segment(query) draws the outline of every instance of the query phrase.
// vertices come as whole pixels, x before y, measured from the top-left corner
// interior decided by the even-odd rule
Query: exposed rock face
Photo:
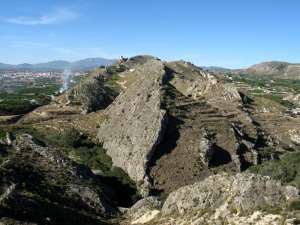
[[[161,209],[162,205],[162,202],[160,201],[155,197],[152,196],[141,200],[140,200],[135,204],[131,207],[129,212],[131,220],[135,221],[142,217],[146,214],[150,212],[156,212]]]
[[[300,202],[299,190],[290,186],[283,186],[278,182],[266,177],[254,174],[239,174],[232,176],[226,174],[212,175],[202,182],[198,182],[192,185],[185,186],[171,193],[166,200],[161,209],[156,199],[152,198],[147,198],[136,203],[128,212],[129,219],[133,225],[137,220],[142,224],[194,224],[233,224],[237,225],[242,224],[279,224],[279,220],[284,224],[299,221],[293,218],[297,212],[290,211],[289,218],[285,218],[284,213],[289,207],[291,203]]]
[[[289,130],[289,132],[291,140],[297,144],[300,144],[300,130],[292,129],[293,130]]]
[[[213,150],[211,141],[210,141],[205,133],[204,134],[205,136],[201,138],[200,144],[198,149],[200,158],[203,163],[204,164],[209,167],[210,165],[210,163],[213,157],[214,152]]]
[[[3,206],[10,204],[12,200],[16,198],[17,191],[16,186],[16,184],[14,183],[9,186],[4,186],[4,194],[3,192],[0,198],[0,205]]]
[[[74,224],[74,220],[78,220],[81,224],[90,224],[94,214],[101,216],[113,214],[118,211],[114,203],[109,199],[110,193],[109,189],[100,182],[94,175],[89,168],[76,163],[65,157],[55,149],[44,146],[29,135],[23,134],[15,140],[8,150],[9,153],[4,154],[0,159],[0,216],[3,217],[21,218],[25,221],[31,221],[42,225],[47,217],[55,224]],[[67,215],[65,219],[61,215]]]
[[[233,84],[229,83],[219,82],[217,78],[209,72],[205,71],[198,67],[186,62],[179,61],[177,62],[172,62],[166,64],[169,70],[170,83],[178,90],[183,94],[191,97],[195,99],[206,97],[212,102],[215,98],[220,99],[224,101],[237,101],[241,100],[240,96],[236,88]]]
[[[300,200],[299,190],[291,186],[286,187],[268,177],[263,177],[259,175],[251,174],[238,174],[235,176],[231,176],[224,174],[220,175],[216,175],[208,178],[200,183],[184,187],[170,194],[163,206],[162,213],[166,215],[173,213],[177,210],[181,215],[190,208],[204,209],[208,207],[212,210],[216,210],[222,206],[225,208],[220,210],[220,214],[229,214],[231,210],[238,212],[245,212],[260,207],[267,206],[284,208],[288,202],[289,203]]]
[[[283,100],[287,100],[292,102],[297,106],[299,107],[300,105],[300,94],[291,94],[283,98]]]
[[[216,98],[229,101],[237,101],[241,99],[239,94],[236,88],[233,84],[227,83],[219,83],[211,82],[210,80],[206,81],[198,81],[200,80],[193,82],[189,88],[187,90],[186,95],[190,95],[191,96],[195,99],[205,96],[209,98],[211,102],[212,101]]]
[[[77,86],[70,90],[66,92],[64,96],[65,98],[66,104],[71,105],[81,105],[84,113],[88,113],[92,111],[96,111],[97,110],[106,108],[113,101],[117,94],[113,91],[104,85],[104,74],[106,74],[106,68],[99,68],[95,70]]]
[[[162,217],[170,216],[174,218],[174,215],[178,215],[178,219],[182,219],[191,224],[198,224],[195,222],[202,218],[207,222],[215,222],[221,219],[227,222],[231,222],[235,220],[230,217],[236,217],[236,222],[238,219],[238,213],[247,212],[249,216],[257,211],[261,210],[265,211],[277,209],[278,213],[286,208],[285,207],[294,201],[300,201],[299,190],[291,186],[283,187],[280,183],[270,179],[269,177],[263,177],[259,175],[251,174],[238,174],[235,176],[230,176],[226,174],[210,176],[202,182],[180,188],[169,195],[162,208]],[[271,220],[265,223],[272,222],[276,218],[270,216]]]
[[[257,137],[256,130],[252,120],[246,112],[239,109],[241,99],[237,90],[233,85],[217,79],[214,75],[187,62],[179,61],[167,63],[150,56],[137,56],[120,63],[116,63],[109,67],[97,69],[78,86],[68,92],[65,96],[69,96],[68,106],[54,102],[48,107],[34,111],[32,115],[36,122],[40,122],[39,126],[56,129],[62,132],[67,128],[61,125],[72,126],[86,133],[93,134],[97,133],[97,137],[112,158],[113,164],[124,169],[132,179],[136,181],[143,196],[149,196],[149,188],[172,191],[184,185],[190,184],[203,179],[211,174],[210,167],[216,167],[221,171],[241,171],[258,162],[256,155],[252,148]],[[100,99],[111,96],[113,101],[114,96],[109,94],[112,89],[119,94],[111,104],[105,108],[108,103],[92,109],[106,108],[86,115],[78,114],[84,108],[83,113],[90,112],[86,107],[93,98]],[[237,133],[232,127],[231,123],[236,123],[240,129],[246,130],[245,135]],[[209,142],[205,144],[203,129],[213,136],[208,138]],[[24,117],[23,122],[33,121],[29,118]],[[76,106],[77,101],[82,105]],[[153,158],[154,152],[158,154]],[[152,161],[154,165],[148,165]],[[52,109],[55,105],[57,109]]]
[[[160,143],[164,135],[168,119],[166,111],[161,108],[162,87],[164,76],[164,67],[162,62],[150,57],[143,65],[143,67],[137,67],[134,69],[139,70],[139,79],[117,97],[113,104],[108,107],[107,112],[108,118],[100,127],[98,135],[99,141],[103,143],[103,147],[107,150],[107,154],[111,156],[114,165],[122,168],[136,181],[144,181],[141,188],[143,196],[147,196],[149,181],[145,176],[149,163],[157,145]]]

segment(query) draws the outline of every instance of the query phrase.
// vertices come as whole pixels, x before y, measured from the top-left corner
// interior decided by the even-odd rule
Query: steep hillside
[[[259,162],[259,155],[255,148],[255,142],[259,135],[256,127],[247,113],[238,109],[241,104],[240,95],[232,84],[221,81],[211,74],[189,63],[183,61],[164,63],[154,57],[144,56],[138,56],[130,59],[121,65],[124,71],[115,74],[114,83],[108,83],[112,87],[118,88],[121,93],[115,100],[103,113],[107,115],[107,119],[100,127],[97,137],[112,158],[114,164],[124,169],[136,181],[143,196],[148,196],[152,192],[157,194],[172,191],[182,186],[203,179],[214,172],[210,169],[215,167],[217,171],[241,171]],[[243,127],[244,133],[240,132]]]
[[[79,85],[66,91],[61,95],[53,98],[50,104],[38,108],[22,117],[16,124],[26,125],[29,124],[43,131],[50,129],[50,133],[55,132],[63,132],[71,127],[75,127],[77,129],[93,138],[96,137],[98,126],[107,117],[101,114],[100,110],[105,108],[113,102],[118,93],[105,85],[105,80],[111,75],[111,71],[109,71],[105,68],[99,67],[89,73]],[[97,111],[98,109],[99,113],[91,113]],[[111,67],[115,69],[117,67]]]
[[[252,66],[245,70],[239,71],[242,73],[247,75],[266,76],[285,79],[300,79],[300,64],[295,64],[283,62],[271,61],[273,62],[265,62],[258,64]]]
[[[153,191],[158,193],[163,192],[169,192],[183,186],[203,179],[215,171],[240,171],[244,170],[251,165],[256,164],[259,160],[258,154],[254,148],[255,140],[258,136],[256,128],[248,114],[238,109],[240,102],[240,97],[235,87],[230,84],[219,81],[212,75],[192,65],[185,62],[173,62],[168,64],[169,85],[166,85],[166,94],[164,99],[170,120],[164,140],[158,147],[150,170],[153,181]],[[242,126],[247,134],[242,134],[238,131]]]
[[[114,165],[123,168],[136,183],[143,196],[148,196],[152,190],[153,194],[167,193],[185,185],[201,180],[214,173],[223,171],[232,172],[242,171],[253,165],[258,164],[265,155],[259,152],[265,147],[271,147],[274,152],[280,145],[278,143],[292,144],[293,135],[286,135],[284,129],[274,131],[270,122],[274,118],[288,123],[289,119],[282,114],[278,116],[260,113],[263,103],[248,109],[242,108],[248,103],[245,96],[238,92],[234,84],[218,78],[212,74],[190,63],[182,61],[168,62],[163,62],[151,56],[137,56],[121,62],[117,62],[107,68],[98,68],[89,74],[79,86],[75,87],[53,101],[50,105],[39,108],[22,118],[17,124],[30,124],[38,129],[46,129],[50,132],[57,132],[62,133],[71,127],[75,128],[94,139],[98,139],[112,159]],[[284,110],[274,105],[279,110]]]
[[[55,149],[43,146],[43,144],[34,139],[29,135],[24,134],[12,142],[8,142],[7,145],[0,144],[0,222],[6,224],[27,224],[28,222],[34,224],[89,224],[102,223],[106,217],[115,214],[118,210],[114,202],[112,192],[97,179],[90,169],[71,160],[65,157]]]
[[[133,73],[138,73],[138,79],[116,98],[113,104],[106,109],[107,119],[100,127],[98,135],[99,140],[107,150],[107,154],[111,156],[114,164],[124,169],[136,181],[142,183],[141,187],[142,195],[148,196],[149,177],[146,176],[146,171],[157,146],[163,139],[168,119],[166,112],[161,105],[161,100],[163,97],[163,91],[162,87],[164,75],[164,67],[162,62],[152,57],[146,57],[147,61],[141,65],[136,64],[132,68],[130,64],[133,59],[124,65],[130,68]],[[131,74],[123,74],[118,75],[122,77],[131,76]]]
[[[101,109],[105,108],[112,103],[117,95],[117,93],[109,88],[105,86],[105,80],[109,75],[108,71],[104,67],[99,67],[94,70],[88,74],[82,82],[77,86],[65,92],[64,94],[54,100],[60,103],[64,103],[67,105],[80,106],[82,113],[87,113]]]
[[[110,66],[96,68],[77,86],[54,98],[50,104],[36,109],[23,117],[10,127],[31,129],[48,143],[58,147],[57,152],[89,166],[95,173],[103,176],[111,173],[115,170],[132,189],[129,195],[119,183],[112,177],[103,178],[103,187],[108,184],[118,196],[132,198],[124,205],[117,201],[118,206],[127,207],[141,197],[145,198],[138,205],[133,207],[130,212],[139,211],[131,220],[137,219],[144,213],[137,208],[145,204],[155,208],[149,213],[153,216],[160,212],[154,223],[166,223],[170,219],[188,223],[205,220],[215,223],[218,219],[230,222],[240,218],[254,222],[252,216],[262,217],[261,223],[278,220],[284,220],[292,200],[296,200],[296,209],[299,196],[296,189],[283,187],[274,181],[254,175],[234,175],[249,169],[263,173],[270,167],[258,166],[265,162],[278,160],[288,152],[299,150],[299,117],[288,114],[288,107],[281,101],[276,102],[271,95],[262,97],[247,89],[237,89],[236,84],[185,61],[164,62],[152,56],[137,56],[120,60]],[[67,148],[61,144],[70,130],[77,135],[71,137],[76,141],[78,137],[83,140],[84,148]],[[288,177],[297,179],[298,167],[288,170]],[[277,200],[272,203],[269,193],[264,191],[270,186]],[[189,201],[187,205],[176,206],[177,202],[184,202],[184,199],[196,199],[194,203]],[[275,207],[277,216],[270,217],[270,207]],[[170,196],[161,210],[162,202],[171,192]],[[209,205],[200,203],[205,195]],[[298,185],[299,181],[293,180],[287,184]],[[232,185],[236,183],[241,184],[246,181],[246,189],[241,185]],[[211,176],[225,172],[231,175]],[[256,196],[260,196],[258,201],[250,201]],[[196,214],[183,215],[182,212],[192,212]],[[262,204],[265,210],[259,209],[258,204]],[[245,192],[250,200],[243,199]],[[232,196],[225,195],[229,189]],[[298,163],[297,159],[288,162]],[[136,193],[133,185],[140,193]],[[185,216],[191,216],[191,221]],[[96,142],[98,147],[93,149]],[[206,196],[205,192],[212,193]]]

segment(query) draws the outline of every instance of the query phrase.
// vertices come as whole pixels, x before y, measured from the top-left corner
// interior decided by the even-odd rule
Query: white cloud
[[[80,15],[78,13],[71,11],[70,10],[61,8],[62,9],[57,9],[53,12],[49,14],[45,14],[40,16],[39,18],[19,17],[7,19],[6,21],[11,23],[25,25],[38,25],[53,24],[57,24],[76,19],[80,17]]]

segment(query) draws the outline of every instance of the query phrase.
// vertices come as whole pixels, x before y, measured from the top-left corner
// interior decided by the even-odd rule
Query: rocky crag
[[[99,140],[112,158],[114,165],[122,167],[138,184],[144,196],[148,196],[150,188],[157,192],[172,191],[183,185],[190,184],[213,174],[211,168],[215,168],[219,171],[242,171],[261,160],[258,148],[266,145],[272,147],[279,144],[271,130],[265,131],[254,121],[251,113],[243,108],[243,98],[233,84],[218,78],[212,74],[187,62],[179,61],[166,63],[150,56],[139,56],[128,59],[124,62],[117,62],[111,66],[94,70],[80,85],[70,90],[60,97],[56,98],[51,104],[37,109],[32,113],[22,118],[18,123],[25,124],[31,124],[39,129],[54,129],[58,132],[62,132],[71,126]]]
[[[173,224],[187,223],[191,224],[220,223],[242,223],[279,224],[298,212],[289,215],[289,209],[296,208],[299,201],[298,190],[284,186],[268,178],[254,175],[239,174],[235,176],[225,175],[214,175],[221,173],[235,174],[246,170],[250,167],[267,160],[274,160],[300,142],[299,137],[298,118],[292,118],[281,113],[261,113],[260,108],[262,104],[251,103],[248,97],[238,91],[234,84],[185,61],[165,62],[151,56],[137,56],[129,59],[122,59],[111,66],[94,70],[81,84],[55,99],[48,106],[40,107],[17,122],[19,126],[29,125],[43,132],[53,132],[62,134],[71,127],[76,129],[91,139],[98,141],[112,159],[113,165],[124,169],[134,181],[144,199],[125,213],[126,223]],[[106,208],[101,207],[102,197],[98,202],[89,204],[99,206],[96,214],[107,212]],[[14,193],[13,185],[6,193]],[[160,199],[167,199],[163,206]],[[102,196],[102,184],[98,195]],[[280,111],[285,110],[281,105]],[[37,148],[33,144],[31,148]],[[283,148],[289,146],[288,150]]]
[[[208,224],[298,224],[299,222],[295,216],[298,210],[294,210],[296,204],[300,203],[300,199],[299,190],[290,186],[285,187],[270,178],[252,174],[239,174],[232,176],[225,174],[220,174],[209,177],[202,182],[197,182],[191,185],[185,186],[171,193],[161,207],[159,201],[149,198],[136,203],[128,213],[128,218],[127,222],[131,220],[132,224]],[[139,210],[136,209],[139,205]]]
[[[11,143],[7,142],[7,145],[0,145],[1,156],[0,161],[0,177],[1,181],[0,190],[0,222],[21,224],[30,222],[34,224],[82,224],[86,223],[91,224],[103,221],[105,217],[115,214],[118,210],[113,200],[112,192],[95,177],[89,168],[76,163],[65,157],[56,150],[45,146],[40,142],[34,140],[32,136],[23,134]]]
[[[232,84],[221,81],[211,74],[189,63],[181,61],[168,63],[163,62],[153,57],[145,56],[138,56],[130,59],[119,65],[119,72],[115,74],[120,94],[116,98],[113,103],[103,112],[107,115],[106,121],[101,124],[97,137],[112,158],[114,165],[121,167],[138,183],[143,196],[148,196],[150,188],[156,191],[171,191],[181,186],[203,179],[210,174],[209,167],[220,166],[226,170],[240,171],[259,161],[258,154],[254,149],[255,141],[257,134],[256,128],[248,114],[237,109],[241,102],[240,95]],[[247,136],[238,130],[242,127],[247,127]]]
[[[99,140],[107,150],[107,154],[111,156],[114,164],[115,165],[122,168],[127,171],[131,178],[138,182],[141,182],[141,190],[143,196],[148,196],[149,179],[146,175],[146,171],[149,165],[149,163],[157,145],[162,141],[168,121],[167,113],[161,106],[161,101],[163,94],[162,88],[164,76],[164,67],[162,62],[150,57],[143,65],[135,67],[133,72],[139,73],[140,77],[127,89],[116,98],[113,104],[109,106],[106,110],[108,118],[101,126],[98,134]]]

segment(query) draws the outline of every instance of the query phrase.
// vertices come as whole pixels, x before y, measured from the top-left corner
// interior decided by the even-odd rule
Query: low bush
[[[283,184],[288,185],[292,185],[298,188],[300,188],[300,152],[290,152],[292,153],[287,153],[280,158],[282,159],[273,161],[266,162],[260,165],[256,165],[249,168],[248,171],[255,173],[261,174],[263,175],[272,177],[273,179],[281,181]]]
[[[300,202],[298,201],[292,201],[289,206],[289,209],[292,210],[300,210]]]

